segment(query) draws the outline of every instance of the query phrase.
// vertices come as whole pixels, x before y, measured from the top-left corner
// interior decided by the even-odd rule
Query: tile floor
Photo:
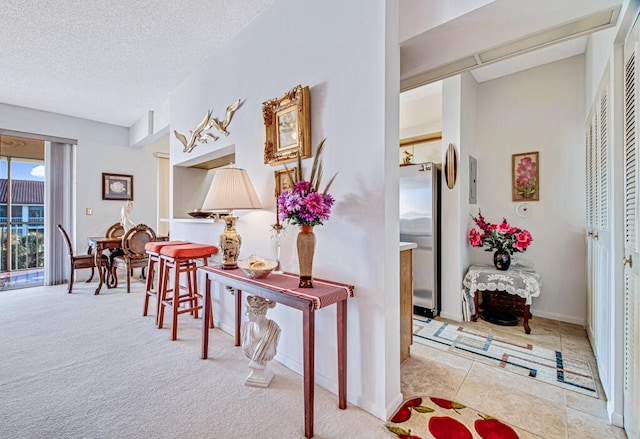
[[[521,439],[532,438],[557,439],[626,438],[625,430],[608,424],[604,393],[598,380],[599,399],[541,382],[414,342],[411,348],[411,357],[401,366],[401,384],[404,397],[433,396],[451,399],[495,417],[521,429],[530,434]],[[476,322],[448,322],[481,332],[488,333],[517,342],[527,342],[551,349],[561,350],[564,356],[575,356],[589,362],[594,371],[598,370],[585,329],[577,325],[536,317],[530,321],[531,335],[524,334],[521,321],[519,326],[511,327],[494,325],[480,319]]]

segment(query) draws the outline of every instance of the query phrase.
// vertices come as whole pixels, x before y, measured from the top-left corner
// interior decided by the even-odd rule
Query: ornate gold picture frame
[[[289,190],[293,190],[292,181],[296,171],[297,167],[289,169],[278,170],[274,172],[275,176],[275,192],[276,198],[280,196],[282,192]]]
[[[309,88],[298,85],[279,98],[272,99],[263,103],[263,113],[266,135],[264,154],[264,164],[275,165],[296,160],[296,153],[299,149],[302,159],[311,157],[310,132]]]

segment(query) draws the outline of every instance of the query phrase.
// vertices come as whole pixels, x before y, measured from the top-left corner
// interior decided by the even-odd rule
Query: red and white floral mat
[[[425,439],[429,438],[442,439],[517,439],[523,436],[522,431],[490,416],[456,402],[444,399],[431,397],[416,398],[405,401],[386,425],[387,430],[400,439]],[[526,433],[528,438],[537,436],[530,433]]]

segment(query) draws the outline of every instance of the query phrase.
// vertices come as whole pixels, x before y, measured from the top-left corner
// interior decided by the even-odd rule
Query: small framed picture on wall
[[[539,201],[539,161],[538,152],[530,152],[526,153],[512,154],[512,201]]]
[[[133,175],[127,175],[107,173],[102,173],[102,200],[133,200]]]
[[[293,180],[297,167],[292,168],[280,170],[275,171],[275,193],[276,197],[280,196],[282,192],[294,189],[293,184]]]

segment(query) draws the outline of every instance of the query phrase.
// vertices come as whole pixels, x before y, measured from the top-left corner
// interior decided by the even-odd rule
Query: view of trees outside
[[[11,252],[11,271],[44,267],[44,229],[43,226],[40,230],[30,231],[22,235],[22,230],[13,230],[11,238],[12,245]],[[8,254],[7,243],[7,225],[0,223],[0,271],[3,272],[9,271],[7,265]]]

